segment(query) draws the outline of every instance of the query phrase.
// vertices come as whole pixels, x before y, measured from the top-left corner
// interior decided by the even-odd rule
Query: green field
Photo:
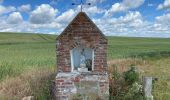
[[[119,37],[108,37],[109,42],[108,51],[108,58],[111,59],[116,58],[120,58],[135,55],[133,56],[142,54],[157,53],[161,53],[165,52],[169,54],[168,52],[170,52],[170,39],[168,38],[164,39],[156,38],[135,38]]]
[[[38,85],[44,82],[44,85],[48,85],[49,81],[45,81],[44,79],[48,79],[49,75],[55,74],[56,68],[56,56],[55,51],[56,49],[55,44],[56,35],[35,34],[25,33],[0,33],[0,86],[0,98],[8,98],[7,94],[16,98],[21,98],[24,96],[34,95],[37,99],[42,100],[49,97],[48,92],[49,92],[47,88],[38,89],[45,86]],[[138,59],[143,59],[139,61],[132,61],[130,62],[140,66],[140,69],[145,71],[140,75],[148,75],[160,78],[156,84],[154,90],[154,95],[156,96],[156,100],[170,100],[170,68],[169,70],[170,64],[170,38],[165,39],[157,38],[142,38],[120,37],[108,37],[108,43],[109,41],[108,50],[108,60],[110,61],[114,60],[117,65],[117,60],[123,61],[122,63],[128,64],[127,60],[124,61],[124,59],[133,58]],[[19,85],[16,92],[15,86],[17,87]],[[35,82],[36,79],[39,82]]]

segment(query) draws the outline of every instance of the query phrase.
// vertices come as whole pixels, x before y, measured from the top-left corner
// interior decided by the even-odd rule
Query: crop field
[[[45,100],[50,99],[49,90],[51,79],[54,79],[56,71],[56,51],[55,53],[56,48],[55,43],[57,35],[36,34],[26,33],[0,33],[0,100],[12,100],[17,100],[22,98],[26,96],[31,96],[33,95],[36,99],[41,100]],[[162,38],[147,38],[117,37],[113,37],[109,36],[108,39],[109,44],[108,45],[108,65],[115,64],[121,67],[127,67],[131,64],[135,64],[139,71],[141,76],[152,76],[158,78],[154,86],[153,94],[156,100],[170,100],[170,39],[168,38],[160,39]]]

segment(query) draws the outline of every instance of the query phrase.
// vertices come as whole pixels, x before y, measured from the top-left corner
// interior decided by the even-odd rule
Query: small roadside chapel
[[[57,62],[58,72],[69,72],[78,71],[101,72],[106,71],[107,67],[106,55],[107,49],[107,39],[97,27],[84,12],[80,12],[73,20],[63,32],[58,36],[57,41]]]
[[[109,94],[109,83],[107,71],[107,39],[105,36],[86,14],[85,12],[79,12],[77,15],[65,29],[57,38],[56,48],[57,58],[57,75],[55,80],[53,84],[53,90],[54,100],[78,100],[74,98],[79,98],[81,100],[94,100],[99,99],[101,100],[105,100],[109,99],[107,98]]]

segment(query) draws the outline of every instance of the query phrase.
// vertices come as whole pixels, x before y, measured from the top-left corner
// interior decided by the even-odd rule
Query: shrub
[[[119,66],[114,65],[112,66],[114,70],[113,71],[110,75],[111,75],[110,84],[110,100],[145,100],[143,94],[142,87],[143,86],[138,83],[140,83],[139,80],[139,75],[135,69],[134,65],[131,65],[131,68],[127,71],[122,74],[118,72],[117,67]]]
[[[109,90],[111,95],[116,96],[119,94],[121,94],[119,93],[123,90],[121,90],[123,85],[122,85],[124,82],[121,75],[118,71],[118,66],[116,65],[112,65],[113,71],[112,69],[113,72],[109,75],[111,76],[110,79],[110,86]]]
[[[136,72],[135,67],[131,66],[131,69],[124,73],[124,77],[125,81],[128,85],[132,85],[134,82],[138,82],[139,80],[139,74]]]
[[[140,85],[140,84],[136,82],[132,84],[132,87],[131,85],[128,91],[125,96],[124,95],[125,100],[144,100],[144,98],[142,90],[142,85]]]

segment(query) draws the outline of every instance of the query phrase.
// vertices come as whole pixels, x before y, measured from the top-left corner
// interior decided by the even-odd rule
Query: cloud
[[[170,0],[165,0],[163,4],[159,4],[157,8],[159,10],[163,9],[170,8]]]
[[[155,19],[155,23],[152,29],[153,30],[156,32],[162,33],[166,33],[169,34],[170,32],[170,22],[169,24],[170,20],[170,13],[165,14],[160,16],[157,16]]]
[[[145,0],[133,0],[133,3],[132,0],[123,0],[123,3],[122,3],[127,9],[136,8],[137,8],[143,4]]]
[[[53,22],[52,23],[44,24],[31,24],[31,28],[36,29],[40,28],[49,29],[58,29],[62,27],[63,26],[59,23]]]
[[[125,16],[121,16],[117,18],[108,18],[96,19],[98,20],[94,19],[94,21],[98,26],[99,24],[99,26],[104,33],[108,35],[126,35],[130,33],[135,33],[136,31],[140,31],[143,27],[144,23],[145,25],[145,20],[144,22],[143,17],[140,12],[136,11],[135,12],[129,11]],[[104,23],[106,24],[103,24]]]
[[[108,13],[112,14],[113,13],[127,10],[127,7],[124,6],[120,3],[116,3],[113,5],[112,6],[108,11]]]
[[[157,16],[156,19],[156,23],[160,24],[164,27],[168,27],[169,31],[170,29],[170,22],[169,24],[170,20],[170,13],[166,14],[165,14],[161,16]]]
[[[0,15],[4,14],[9,13],[16,10],[16,8],[12,6],[8,6],[6,7],[2,5],[0,5]]]
[[[59,22],[68,22],[72,20],[76,13],[73,9],[70,9],[64,12],[59,16],[56,18],[56,21]]]
[[[143,4],[145,0],[133,0],[133,3],[132,0],[123,0],[122,2],[113,4],[109,10],[105,13],[105,16],[108,16],[113,14],[114,13],[118,12],[127,11],[127,10],[137,8]]]
[[[93,19],[94,21],[99,27],[103,32],[103,33],[107,35],[122,36],[142,37],[170,37],[169,31],[170,29],[170,24],[168,23],[170,19],[170,14],[166,14],[161,16],[158,16],[156,17],[154,22],[151,22],[147,20],[145,20],[141,13],[138,11],[130,11],[126,13],[126,15],[115,18],[111,17],[107,18]],[[106,24],[103,24],[104,23]]]
[[[150,31],[161,32],[159,33],[164,32],[165,34],[165,31],[168,31],[168,27],[158,23],[155,23],[152,27],[151,25],[152,30]]]
[[[85,2],[89,3],[93,4],[92,5],[97,3],[101,3],[107,0],[88,0]]]
[[[14,12],[12,13],[11,13],[7,19],[7,22],[10,24],[19,24],[23,22],[23,19],[21,14],[19,13],[21,12]]]
[[[32,28],[31,28],[29,23],[24,21],[22,23],[14,24],[9,24],[8,22],[4,22],[2,25],[4,26],[0,26],[0,32],[31,32],[35,33],[35,30]]]
[[[106,11],[103,9],[97,7],[97,6],[94,6],[85,8],[86,10],[84,11],[90,14],[97,14],[104,13]]]
[[[31,9],[31,5],[29,4],[25,4],[27,5],[22,5],[19,7],[18,8],[19,11],[22,12],[29,12]]]
[[[166,23],[167,21],[169,24],[170,20],[170,13],[166,14],[165,14],[161,16],[157,16],[156,19],[158,22]]]
[[[30,13],[30,15],[33,14],[39,14],[43,16],[44,17],[53,18],[53,20],[49,22],[50,21],[46,22],[45,22],[41,20],[39,20],[43,22],[39,23],[33,23],[29,20],[30,21],[23,21],[22,14],[21,16],[20,12],[14,12],[9,15],[10,16],[4,17],[0,17],[0,24],[1,22],[0,31],[3,32],[25,32],[42,33],[50,33],[52,31],[56,33],[61,32],[62,29],[63,31],[63,25],[65,25],[65,23],[61,22],[59,22],[55,21],[56,15],[56,13],[55,11],[54,10],[53,8],[48,6],[49,7],[45,7],[47,6],[46,4],[44,8],[44,5],[41,5],[39,6],[34,10]],[[41,12],[45,12],[45,15],[42,15]],[[53,15],[54,16],[46,16],[49,14]],[[45,10],[43,9],[48,8]],[[47,9],[48,11],[48,12],[46,11]],[[34,12],[35,10],[36,12],[36,13]],[[38,16],[34,17],[35,18]],[[51,10],[52,8],[53,10]],[[55,12],[55,13],[55,14],[52,13],[54,13]],[[48,20],[47,18],[46,20]]]
[[[106,10],[102,8],[96,7],[98,6],[93,6],[85,5],[83,8],[83,12],[85,12],[89,15],[101,14],[105,12]],[[81,6],[79,4],[75,9],[74,11],[75,13],[80,12],[81,8]]]
[[[34,24],[46,24],[51,22],[54,21],[56,14],[58,11],[59,10],[55,9],[49,5],[47,4],[41,4],[41,5],[36,8],[36,9],[31,12],[30,17],[30,22]]]
[[[119,25],[127,27],[131,27],[136,28],[143,24],[143,18],[140,12],[137,11],[133,12],[129,11],[131,12],[128,12],[125,16],[121,16],[118,18],[110,18],[112,19],[108,20],[108,23],[112,23],[110,24],[115,25],[119,26]]]
[[[117,18],[109,17],[110,18],[105,18],[94,20],[103,32],[108,35],[123,36],[141,37],[170,37],[170,22],[170,14],[163,14],[165,15],[155,17],[155,21],[152,22],[145,19],[144,18],[140,12],[136,11],[129,11],[125,16],[121,16]],[[104,23],[106,24],[103,24]]]
[[[130,27],[136,28],[142,26],[143,22],[143,18],[141,14],[139,14],[141,13],[137,11],[135,12],[130,12],[127,14],[125,15],[127,16],[121,17],[117,20],[125,24],[129,24]]]
[[[56,18],[54,22],[55,25],[57,25],[57,28],[59,33],[63,31],[65,27],[69,24],[69,21],[70,23],[72,19],[76,16],[77,12],[76,10],[70,9],[62,13],[57,17]]]

